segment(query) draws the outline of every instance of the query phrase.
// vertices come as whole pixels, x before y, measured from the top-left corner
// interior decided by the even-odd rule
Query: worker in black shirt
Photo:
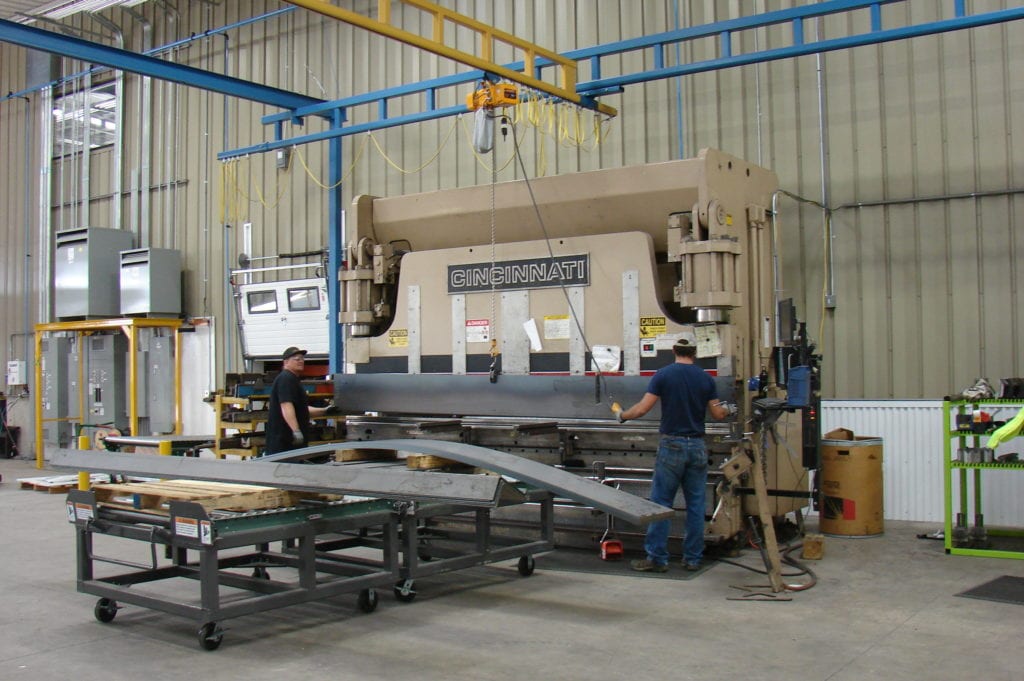
[[[293,346],[286,349],[282,355],[283,369],[274,381],[269,398],[265,453],[270,454],[301,448],[309,442],[312,434],[311,418],[324,415],[331,407],[309,407],[306,392],[301,384],[300,377],[303,371],[306,351]]]

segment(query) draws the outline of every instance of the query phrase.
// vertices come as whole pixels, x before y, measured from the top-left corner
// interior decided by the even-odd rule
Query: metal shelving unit
[[[1024,462],[969,462],[957,460],[955,450],[981,447],[990,434],[961,431],[956,427],[955,415],[965,415],[983,406],[1018,409],[1024,407],[1024,400],[988,399],[969,401],[947,401],[943,403],[944,425],[944,541],[946,554],[1024,559],[1024,540],[1018,550],[995,547],[990,538],[1014,537],[1024,539],[1024,529],[984,528],[982,506],[983,494],[982,471],[1024,471]],[[969,508],[973,511],[975,522],[974,527],[968,528]]]

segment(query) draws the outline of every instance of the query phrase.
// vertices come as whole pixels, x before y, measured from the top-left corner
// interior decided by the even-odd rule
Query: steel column
[[[329,321],[329,370],[332,375],[344,372],[344,328],[340,323],[338,316],[340,309],[340,286],[338,274],[342,264],[345,246],[343,198],[342,180],[343,176],[343,144],[341,136],[330,139],[329,150],[328,243],[328,299]],[[335,110],[332,115],[331,130],[340,129],[344,121],[344,110]]]

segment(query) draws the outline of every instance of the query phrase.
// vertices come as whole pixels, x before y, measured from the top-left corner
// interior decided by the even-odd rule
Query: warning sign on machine
[[[663,316],[657,317],[640,317],[640,336],[643,338],[649,338],[658,336],[666,333],[667,329],[667,319]]]
[[[487,319],[472,319],[466,321],[466,342],[471,343],[485,343],[490,341],[490,321]]]
[[[544,338],[548,340],[570,339],[570,319],[569,315],[546,315],[543,320]]]
[[[394,348],[403,347],[408,347],[409,342],[408,339],[408,329],[392,329],[388,331],[388,347]]]

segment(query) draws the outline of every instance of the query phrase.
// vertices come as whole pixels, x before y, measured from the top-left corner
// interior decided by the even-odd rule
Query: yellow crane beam
[[[428,38],[399,28],[391,23],[391,3],[387,0],[378,0],[378,18],[374,19],[336,6],[322,0],[285,0],[289,3],[362,28],[493,74],[575,104],[582,104],[582,97],[575,91],[577,66],[576,61],[478,21],[470,17],[439,6],[428,0],[399,0],[432,15],[432,36]],[[480,39],[480,56],[444,45],[445,29],[447,22],[474,31]],[[523,52],[524,71],[520,72],[494,63],[493,59],[495,43],[503,43]],[[533,76],[538,56],[554,62],[559,70],[558,85],[549,83]],[[599,112],[614,117],[617,113],[615,108],[599,103],[595,105]]]

